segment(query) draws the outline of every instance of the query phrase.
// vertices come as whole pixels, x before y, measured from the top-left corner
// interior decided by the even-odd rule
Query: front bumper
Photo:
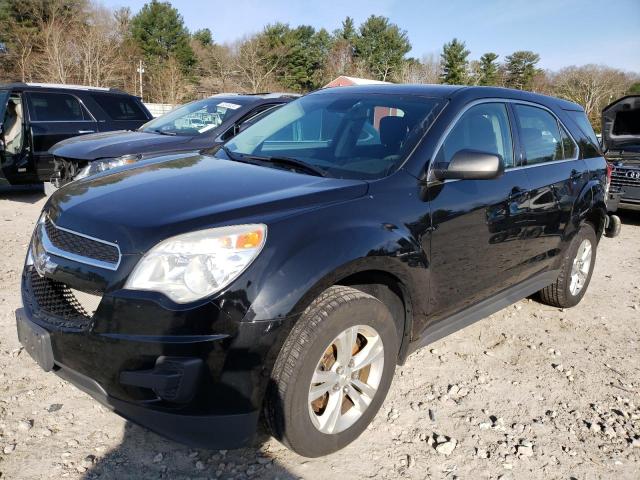
[[[227,332],[207,335],[187,331],[171,332],[164,330],[172,319],[181,326],[184,312],[171,312],[163,309],[164,318],[141,309],[134,309],[138,313],[123,318],[123,309],[110,308],[110,314],[119,316],[110,325],[144,322],[148,327],[155,317],[160,327],[155,336],[149,332],[134,333],[115,328],[99,328],[95,319],[85,328],[71,328],[65,324],[54,324],[28,300],[29,287],[23,278],[23,307],[15,312],[19,339],[33,358],[44,368],[69,381],[121,416],[173,440],[198,448],[224,449],[241,447],[251,443],[256,429],[263,396],[268,383],[269,355],[280,329],[281,321],[249,323],[223,321],[224,327],[210,316],[208,322]],[[212,313],[207,307],[201,313]],[[184,367],[188,375],[179,370]]]
[[[73,384],[111,410],[128,420],[178,442],[199,448],[224,449],[241,447],[251,443],[259,416],[258,410],[235,414],[217,414],[213,415],[189,413],[182,413],[157,408],[147,402],[135,403],[124,401],[109,395],[97,381],[52,359],[52,369],[57,375]],[[26,331],[30,326],[40,333],[42,328],[29,319],[24,309],[17,309],[16,315],[21,343],[28,343],[28,335]],[[52,355],[51,351],[47,351],[45,341],[41,351],[45,358],[37,358],[39,353],[25,347],[38,363],[46,359],[47,355]]]

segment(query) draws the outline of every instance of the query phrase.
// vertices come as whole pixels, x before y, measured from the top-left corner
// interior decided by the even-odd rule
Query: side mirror
[[[472,179],[477,180],[497,178],[504,173],[504,167],[502,157],[497,154],[467,149],[463,149],[456,153],[448,165],[443,165],[440,169],[438,163],[434,165],[433,173],[438,180],[455,179]]]

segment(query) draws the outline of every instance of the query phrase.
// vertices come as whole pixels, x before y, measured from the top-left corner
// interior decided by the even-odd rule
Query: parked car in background
[[[134,163],[151,156],[184,151],[196,151],[214,146],[230,139],[242,129],[298,96],[294,94],[271,93],[269,94],[220,94],[183,105],[151,121],[134,131],[122,131],[103,133],[65,140],[54,146],[50,151],[55,159],[55,172],[51,183],[58,188],[73,180],[86,177],[115,167]]]
[[[30,243],[22,277],[23,308],[15,311],[20,342],[41,367],[74,383],[128,419],[189,445],[216,449],[238,447],[251,441],[261,414],[275,437],[302,455],[315,457],[339,450],[363,433],[383,402],[396,368],[412,352],[532,294],[553,307],[573,307],[585,296],[595,264],[598,244],[609,223],[605,204],[609,172],[580,105],[522,91],[484,87],[381,85],[320,90],[288,104],[247,128],[213,152],[175,154],[75,181],[53,194],[44,207]],[[159,131],[179,131],[176,118]]]
[[[619,199],[618,208],[640,210],[640,95],[632,95],[620,98],[603,109],[602,114],[602,144],[606,157],[612,168],[612,191]]]
[[[0,132],[0,182],[12,184],[29,184],[49,181],[55,169],[53,157],[48,150],[59,141],[72,137],[106,131],[135,129],[153,118],[139,98],[116,89],[71,85],[27,83],[0,84],[0,117],[2,121]]]

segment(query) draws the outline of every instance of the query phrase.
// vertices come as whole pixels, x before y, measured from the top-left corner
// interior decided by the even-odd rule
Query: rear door
[[[530,210],[525,231],[523,235],[527,274],[531,275],[551,267],[560,251],[564,232],[571,218],[575,201],[588,180],[588,171],[585,162],[580,158],[577,144],[554,113],[544,107],[531,104],[512,103],[519,132],[523,169],[527,175],[531,190],[530,195]]]
[[[521,280],[523,275],[523,248],[520,237],[528,215],[528,180],[525,172],[514,161],[514,140],[508,106],[501,102],[491,101],[471,106],[465,111],[447,135],[434,160],[435,164],[447,164],[459,150],[468,149],[497,154],[503,158],[505,173],[498,178],[487,180],[448,180],[432,185],[425,201],[430,201],[432,231],[430,248],[431,300],[430,325],[499,292]]]
[[[38,178],[43,181],[48,181],[54,171],[53,156],[47,152],[53,145],[62,140],[75,136],[97,132],[97,123],[78,97],[72,93],[52,92],[29,91],[25,93],[29,116],[30,137],[33,161]]]

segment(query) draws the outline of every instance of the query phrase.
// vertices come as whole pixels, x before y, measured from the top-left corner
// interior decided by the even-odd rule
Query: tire
[[[596,259],[597,237],[594,229],[592,225],[587,223],[583,225],[573,239],[563,258],[559,276],[557,280],[552,284],[546,287],[539,292],[539,297],[541,302],[551,306],[563,308],[573,307],[578,304],[586,293],[593,271]],[[590,243],[591,252],[589,265],[584,270],[584,279],[582,285],[577,292],[572,287],[572,275],[575,262],[581,260],[576,258],[578,254],[582,252],[581,247],[586,242]]]
[[[389,311],[384,304],[372,296],[350,287],[334,286],[325,291],[310,304],[289,334],[275,362],[265,403],[265,419],[271,434],[289,448],[306,457],[316,457],[333,453],[355,440],[367,427],[384,401],[393,377],[399,348],[397,328]],[[314,388],[325,390],[327,385],[333,386],[312,402],[310,389],[314,375],[331,375],[329,380],[314,384]],[[358,369],[357,363],[369,357],[376,359],[366,368]],[[369,405],[357,409],[349,392]],[[348,357],[344,356],[348,350],[337,346],[352,344]],[[372,355],[379,350],[381,340],[382,352]],[[343,337],[350,331],[352,337]],[[370,390],[377,382],[377,389]],[[330,406],[340,405],[337,409]]]

